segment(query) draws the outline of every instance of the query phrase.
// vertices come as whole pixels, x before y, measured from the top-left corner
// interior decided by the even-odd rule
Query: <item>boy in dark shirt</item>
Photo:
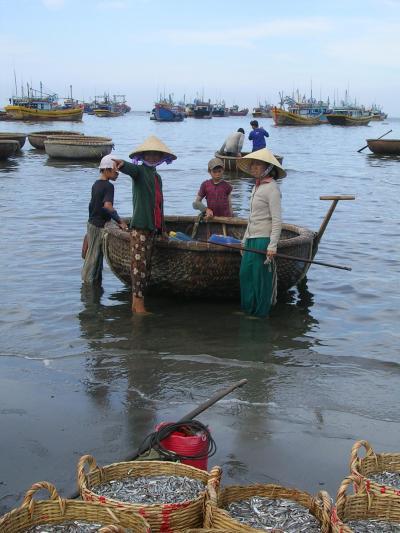
[[[92,186],[91,199],[89,205],[89,217],[87,225],[87,243],[88,245],[82,270],[82,280],[86,283],[101,283],[102,279],[103,258],[102,245],[103,229],[106,222],[114,219],[122,229],[126,229],[127,225],[120,218],[113,206],[114,196],[114,187],[110,180],[115,181],[118,177],[118,171],[115,163],[110,155],[102,158],[99,168],[100,170],[100,176]]]
[[[252,127],[252,131],[250,133],[248,138],[253,142],[252,152],[257,151],[266,147],[266,142],[264,137],[269,137],[268,132],[264,128],[260,127],[257,120],[253,120],[249,123]]]

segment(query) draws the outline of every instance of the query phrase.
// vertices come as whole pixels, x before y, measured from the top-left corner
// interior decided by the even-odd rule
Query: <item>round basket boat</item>
[[[92,503],[75,500],[67,500],[60,498],[56,489],[52,484],[44,481],[33,484],[27,492],[21,506],[0,517],[0,533],[24,533],[28,528],[38,525],[53,525],[74,520],[84,521],[95,524],[102,524],[99,533],[124,533],[128,530],[137,533],[150,533],[150,527],[144,518],[136,514],[109,508],[98,503]],[[45,500],[33,500],[35,493],[43,489],[48,491],[51,499]]]
[[[304,507],[318,520],[321,529],[321,533],[329,533],[331,521],[331,500],[328,493],[321,490],[316,498],[305,492],[273,484],[255,484],[248,486],[230,486],[220,490],[216,489],[212,486],[208,486],[208,500],[206,504],[206,509],[204,527],[216,529],[222,529],[241,532],[259,532],[260,530],[244,524],[233,518],[225,509],[230,503],[250,498],[255,496],[273,499],[285,499],[290,500]]]
[[[384,155],[400,155],[400,139],[367,139],[366,141],[370,150],[375,154]]]
[[[104,503],[109,507],[138,513],[147,520],[153,532],[169,532],[201,527],[203,523],[203,510],[205,502],[206,487],[220,485],[221,469],[215,466],[210,473],[183,464],[165,461],[137,461],[116,463],[102,467],[97,466],[95,459],[89,455],[81,457],[78,463],[78,484],[81,495],[84,500]],[[136,504],[124,502],[98,495],[93,491],[97,485],[110,481],[130,477],[134,478],[138,477],[159,476],[159,475],[178,476],[184,476],[204,482],[204,492],[201,492],[197,498],[179,503],[163,504]],[[85,465],[89,465],[89,472],[85,473]]]
[[[104,156],[110,154],[114,146],[111,138],[101,137],[77,136],[73,138],[66,138],[62,136],[53,136],[44,141],[45,149],[49,157],[56,158],[74,160],[99,160]]]
[[[5,132],[1,132],[0,135],[0,140],[13,140],[18,141],[19,145],[19,148],[22,148],[24,146],[27,135],[25,133]]]
[[[242,152],[242,156],[240,157],[230,156],[224,155],[217,151],[214,156],[222,160],[224,165],[224,171],[228,172],[233,171],[238,171],[237,162],[238,160],[242,159],[242,157],[249,154],[251,152]],[[275,157],[279,162],[281,165],[284,157],[279,155],[275,154],[274,155]]]
[[[385,486],[369,479],[369,475],[381,473],[386,471],[400,473],[400,453],[376,453],[367,440],[360,440],[355,443],[352,448],[350,460],[350,472],[354,477],[356,481],[357,492],[364,491],[368,493],[385,494],[395,494],[399,499],[400,506],[400,487]],[[359,457],[358,453],[361,448],[365,449],[366,454],[364,458]]]
[[[238,299],[240,295],[239,276],[241,258],[240,251],[198,241],[184,241],[156,239],[151,264],[151,273],[148,285],[149,293],[209,299]],[[199,223],[198,217],[186,216],[165,216],[166,231],[180,231],[194,238],[207,241],[211,234],[225,234],[241,240],[247,225],[247,220],[239,218],[214,217],[212,221]],[[122,230],[114,222],[106,223],[104,238],[104,253],[111,270],[124,284],[131,285],[130,263],[131,265],[130,233]],[[316,250],[314,246],[315,233],[305,228],[289,224],[283,224],[281,236],[278,246],[278,252],[311,260]],[[308,267],[306,263],[277,258],[278,291],[286,291],[298,283],[306,274]]]
[[[346,494],[348,488],[355,485],[357,481],[355,476],[351,475],[344,479],[338,491],[336,501],[331,514],[331,529],[332,533],[353,533],[353,530],[346,523],[350,521],[367,520],[378,520],[395,524],[400,528],[400,496],[396,496],[392,494],[369,494],[365,492],[362,494]],[[378,529],[373,530],[378,531]]]
[[[0,160],[2,160],[6,159],[10,156],[14,155],[20,148],[20,143],[16,140],[0,139]]]
[[[60,135],[68,137],[71,136],[83,136],[85,135],[78,132],[59,130],[49,130],[51,131],[46,131],[32,132],[28,134],[28,138],[29,142],[34,148],[43,150],[45,149],[44,142],[46,140],[50,137],[52,137],[55,135],[60,136]]]

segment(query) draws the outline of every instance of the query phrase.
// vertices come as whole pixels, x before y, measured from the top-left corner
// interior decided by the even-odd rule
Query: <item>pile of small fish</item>
[[[369,475],[368,478],[377,483],[383,485],[400,489],[400,472],[392,472],[385,471],[375,474]]]
[[[346,523],[347,526],[355,533],[400,533],[400,524],[396,524],[377,520],[353,520]]]
[[[196,499],[205,489],[204,483],[199,480],[190,478],[185,476],[177,476],[157,475],[159,476],[139,477],[134,478],[128,477],[98,485],[92,488],[92,492],[98,495],[128,503],[158,504],[179,503],[190,500]]]
[[[308,509],[288,499],[272,499],[255,496],[248,499],[232,502],[226,509],[232,518],[244,524],[246,524],[254,528],[277,533],[320,533],[321,529],[318,520],[310,513]]]
[[[55,524],[46,524],[34,526],[26,530],[24,533],[93,533],[97,532],[103,526],[100,524],[91,523],[84,521],[72,520],[74,521],[66,521],[61,523]]]

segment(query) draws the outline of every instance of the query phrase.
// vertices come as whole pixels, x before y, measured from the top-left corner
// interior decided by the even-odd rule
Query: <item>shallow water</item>
[[[65,496],[75,489],[75,466],[80,455],[92,453],[101,465],[127,457],[158,422],[176,420],[219,389],[245,377],[250,382],[199,417],[210,426],[219,450],[209,463],[223,465],[225,483],[278,482],[315,493],[323,487],[333,495],[346,472],[352,442],[364,437],[379,451],[399,451],[398,379],[399,269],[399,159],[356,152],[365,142],[393,128],[392,138],[399,137],[400,120],[352,128],[325,126],[306,128],[275,128],[269,119],[261,121],[270,132],[269,147],[283,156],[288,175],[281,185],[285,221],[317,230],[330,204],[318,198],[328,194],[356,194],[356,201],[340,202],[321,243],[317,259],[352,266],[352,272],[312,266],[306,284],[280,301],[268,320],[251,320],[236,314],[237,304],[151,298],[148,305],[155,315],[144,318],[130,316],[130,292],[105,268],[102,292],[82,289],[80,247],[85,228],[91,184],[97,177],[96,164],[55,162],[26,143],[22,153],[0,164],[0,199],[2,226],[0,335],[2,339],[0,363],[0,511],[13,508],[33,482],[44,479],[54,483]],[[113,137],[116,156],[124,157],[149,134],[157,134],[178,156],[176,163],[161,169],[164,185],[166,214],[193,214],[191,203],[206,172],[207,162],[229,133],[243,126],[248,133],[250,118],[225,118],[169,124],[154,123],[147,114],[133,113],[109,120],[85,115],[83,124],[62,124],[62,128]],[[235,213],[246,216],[252,180],[231,175]],[[120,175],[116,183],[115,205],[122,215],[131,214],[131,186],[129,177]],[[61,126],[2,122],[0,131],[33,131]]]

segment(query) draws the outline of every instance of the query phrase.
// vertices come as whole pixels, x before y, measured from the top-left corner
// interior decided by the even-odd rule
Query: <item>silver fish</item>
[[[377,520],[352,520],[346,523],[351,529],[355,533],[400,533],[400,524],[391,523],[383,521]]]
[[[92,488],[92,492],[98,495],[128,503],[157,504],[180,503],[189,500],[196,499],[205,489],[204,483],[199,480],[189,478],[185,476],[174,476],[158,475],[160,476],[132,477],[127,477],[98,485]]]
[[[310,513],[308,509],[290,500],[284,499],[272,499],[255,496],[248,499],[233,502],[226,507],[227,512],[235,519],[254,528],[277,533],[320,533],[321,529],[318,520]]]
[[[46,524],[34,526],[24,531],[24,533],[97,533],[100,528],[105,524],[91,523],[84,521],[72,520],[74,521],[67,521],[56,524]]]
[[[379,473],[369,475],[368,478],[377,483],[381,485],[385,485],[386,486],[395,488],[400,489],[400,472],[394,472],[384,471]]]

